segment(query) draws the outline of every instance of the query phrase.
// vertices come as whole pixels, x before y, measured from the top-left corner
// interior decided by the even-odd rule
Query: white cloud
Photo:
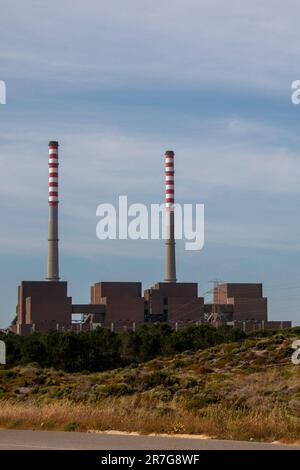
[[[297,153],[285,147],[278,148],[266,146],[258,147],[247,140],[243,146],[239,141],[231,144],[227,143],[223,145],[213,144],[209,145],[191,146],[181,149],[181,155],[189,155],[189,161],[187,165],[185,160],[177,159],[177,168],[183,185],[180,191],[186,196],[196,194],[199,198],[204,192],[219,191],[247,191],[251,193],[293,195],[300,194],[299,180],[300,176],[300,159]],[[197,186],[197,193],[194,192]]]
[[[220,219],[207,222],[205,227],[207,243],[210,245],[216,245],[226,247],[238,247],[250,249],[252,248],[259,249],[265,249],[277,251],[281,251],[300,252],[300,245],[298,231],[298,227],[287,226],[281,223],[280,213],[278,215],[278,224],[270,222],[260,223],[254,220],[250,221],[231,219]]]
[[[278,90],[296,78],[299,40],[298,15],[299,5],[295,0],[281,1],[260,0],[242,2],[234,0],[223,2],[219,0],[173,0],[171,6],[169,0],[151,3],[144,0],[126,0],[126,8],[122,0],[112,0],[108,2],[63,0],[47,4],[30,0],[21,5],[19,1],[2,1],[1,16],[1,28],[2,42],[0,53],[8,76],[27,77],[55,81],[61,88],[66,80],[69,87],[81,87],[86,83],[108,88],[145,88],[163,86],[170,88],[191,85],[197,88],[204,84],[218,88],[227,84],[238,86],[257,86],[267,90]]]

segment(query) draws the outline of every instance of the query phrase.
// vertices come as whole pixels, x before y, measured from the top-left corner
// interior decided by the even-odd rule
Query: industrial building
[[[145,321],[148,322],[152,322],[161,321],[186,325],[186,324],[204,321],[204,297],[198,297],[198,283],[193,283],[161,282],[149,289],[145,290],[144,297],[146,302]]]
[[[224,324],[232,325],[247,331],[263,328],[277,329],[291,327],[291,321],[268,321],[267,298],[263,296],[262,284],[240,283],[224,283],[214,286],[212,303],[205,304],[204,298],[198,295],[198,284],[177,282],[176,269],[174,225],[175,184],[174,179],[174,151],[165,151],[165,199],[167,234],[165,245],[166,252],[165,279],[142,292],[142,282],[97,282],[91,287],[90,302],[86,304],[73,304],[67,290],[67,282],[59,280],[58,191],[59,146],[57,141],[50,141],[48,153],[49,180],[48,203],[48,266],[46,281],[23,281],[18,289],[17,320],[10,326],[13,332],[25,336],[35,331],[42,332],[53,330],[65,331],[70,330],[90,330],[102,325],[114,329],[135,329],[138,325],[160,322],[167,322],[177,328],[193,324],[210,323],[216,326]],[[72,321],[73,314],[82,314],[82,320],[76,323]]]

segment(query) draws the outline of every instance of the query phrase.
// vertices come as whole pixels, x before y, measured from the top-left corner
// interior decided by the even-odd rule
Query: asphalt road
[[[300,445],[267,444],[252,442],[232,441],[190,438],[183,438],[159,436],[144,436],[108,434],[102,433],[58,432],[18,430],[0,430],[0,450],[110,450],[271,450],[300,450]]]

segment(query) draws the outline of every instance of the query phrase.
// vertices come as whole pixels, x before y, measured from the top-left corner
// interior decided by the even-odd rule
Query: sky
[[[74,303],[89,303],[89,285],[101,280],[138,280],[145,289],[164,278],[164,245],[162,241],[99,241],[96,236],[96,207],[102,203],[116,203],[120,195],[127,195],[129,203],[162,203],[164,196],[163,154],[168,148],[175,151],[176,179],[176,201],[183,203],[203,203],[205,207],[205,245],[201,251],[186,251],[182,242],[177,243],[177,276],[179,281],[199,282],[199,295],[208,292],[214,279],[226,282],[262,282],[269,301],[269,318],[273,320],[291,320],[300,325],[300,219],[298,215],[300,195],[300,107],[291,103],[291,83],[300,78],[300,6],[298,1],[256,0],[151,0],[64,0],[48,2],[29,0],[0,0],[0,80],[5,81],[7,89],[6,105],[0,105],[0,166],[2,177],[0,189],[0,327],[7,327],[14,316],[17,299],[17,285],[23,280],[41,280],[45,278],[47,252],[48,140],[58,140],[60,145],[60,268],[62,279],[68,280],[69,291]]]

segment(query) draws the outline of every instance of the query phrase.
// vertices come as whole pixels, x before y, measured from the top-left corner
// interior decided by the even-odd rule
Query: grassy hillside
[[[250,337],[239,342],[220,345],[196,352],[185,352],[172,357],[157,358],[145,363],[98,373],[68,373],[52,369],[44,369],[34,364],[6,369],[0,369],[0,426],[11,427],[27,427],[39,429],[90,430],[105,430],[114,429],[126,431],[204,434],[220,438],[266,440],[300,441],[300,367],[291,363],[292,341],[300,336],[291,330],[266,337]]]

